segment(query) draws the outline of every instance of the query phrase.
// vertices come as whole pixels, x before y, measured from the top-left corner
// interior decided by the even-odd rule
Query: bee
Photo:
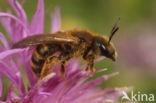
[[[51,69],[54,64],[60,64],[60,73],[62,78],[65,79],[65,71],[66,73],[65,64],[72,58],[82,58],[87,63],[86,70],[91,70],[89,71],[94,72],[94,60],[96,56],[104,56],[111,59],[111,60],[115,61],[117,56],[117,53],[113,44],[111,40],[113,36],[119,28],[117,25],[120,19],[121,18],[119,18],[111,31],[109,38],[106,37],[98,34],[96,34],[88,30],[76,30],[76,29],[68,31],[58,31],[54,33],[51,34],[37,35],[27,37],[13,45],[12,48],[23,48],[29,46],[35,46],[34,52],[32,55],[31,60],[31,64],[32,70],[37,77],[41,80],[50,73],[52,72],[52,69]]]

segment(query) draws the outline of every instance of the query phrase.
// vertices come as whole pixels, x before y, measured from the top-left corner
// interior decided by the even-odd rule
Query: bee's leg
[[[90,55],[86,58],[88,59],[87,62],[88,62],[87,65],[86,70],[90,70],[91,74],[92,73],[95,71],[94,68],[94,56],[92,55]]]
[[[94,56],[95,58],[94,53],[91,48],[93,47],[88,47],[84,53],[83,55],[83,59],[87,61],[87,64],[86,71],[90,70],[92,74],[94,71]]]
[[[89,54],[85,54],[84,58],[83,56],[84,60],[88,61],[87,62],[87,66],[85,70],[87,71],[90,70],[92,74],[94,71],[94,55],[90,54],[89,56]]]
[[[64,81],[65,79],[65,71],[66,73],[65,66],[66,62],[70,60],[69,59],[72,57],[67,53],[63,54],[60,55],[60,60],[63,60],[61,61],[60,70],[61,77]]]
[[[49,56],[51,57],[48,57],[44,63],[42,68],[40,77],[37,84],[39,84],[45,76],[46,76],[50,73],[52,72],[52,68],[51,70],[52,64],[53,62],[51,61],[55,60],[53,59],[58,60],[58,57],[54,56]]]
[[[61,64],[60,71],[61,77],[64,81],[65,79],[65,74],[66,70],[65,72],[65,66],[64,68],[65,64],[65,61],[62,61]]]

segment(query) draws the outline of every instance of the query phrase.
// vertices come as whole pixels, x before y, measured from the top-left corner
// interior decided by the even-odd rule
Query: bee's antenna
[[[109,38],[108,44],[109,44],[113,36],[119,29],[119,27],[117,27],[118,24],[120,20],[120,16],[117,21],[111,31]]]

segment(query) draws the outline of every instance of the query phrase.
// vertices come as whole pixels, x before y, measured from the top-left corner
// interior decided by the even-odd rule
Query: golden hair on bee
[[[35,74],[39,77],[39,81],[40,81],[46,76],[53,71],[51,69],[56,62],[57,60],[60,65],[60,72],[63,79],[65,79],[65,69],[64,65],[72,58],[82,58],[87,64],[86,70],[91,70],[89,71],[94,72],[94,61],[95,57],[100,56],[104,56],[111,59],[111,60],[115,61],[117,56],[117,53],[113,44],[111,40],[113,36],[119,28],[117,25],[120,19],[120,17],[118,20],[111,31],[109,38],[106,37],[98,34],[96,34],[88,30],[76,30],[76,29],[68,31],[58,31],[52,34],[36,35],[25,38],[22,40],[14,44],[12,48],[23,48],[29,46],[35,46],[34,52],[30,61],[31,61],[32,69]],[[54,54],[58,53],[58,55]]]

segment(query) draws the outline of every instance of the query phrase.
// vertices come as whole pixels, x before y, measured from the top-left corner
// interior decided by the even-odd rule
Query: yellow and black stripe
[[[41,44],[43,45],[38,45],[35,49],[35,50],[31,58],[31,64],[33,72],[38,76],[36,77],[40,77],[41,72],[44,64],[48,56],[53,55],[53,53],[54,53],[59,50],[59,46],[57,45]]]
[[[48,54],[49,50],[46,45],[41,45],[37,46],[37,48],[35,50],[33,56],[32,54],[31,63],[32,69],[35,74],[39,77],[44,63],[46,59],[46,57],[49,53]]]

